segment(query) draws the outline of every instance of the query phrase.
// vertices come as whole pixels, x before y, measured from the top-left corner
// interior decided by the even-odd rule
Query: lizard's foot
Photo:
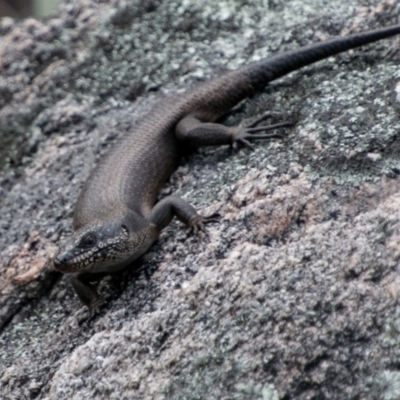
[[[216,213],[206,217],[198,215],[192,219],[189,223],[189,227],[191,231],[197,235],[201,232],[206,233],[205,224],[210,223],[214,223],[219,222],[220,218],[221,218],[220,214]]]
[[[97,314],[99,314],[101,306],[106,302],[100,298],[98,298],[85,305],[85,309],[87,306],[88,313],[83,316],[78,319],[78,324],[81,325],[84,323],[89,324]]]
[[[105,301],[101,298],[100,297],[90,302],[89,306],[88,304],[89,314],[88,321],[89,321],[100,312],[100,310],[101,306],[105,304]]]
[[[259,140],[272,139],[282,139],[283,135],[274,133],[268,134],[254,134],[259,132],[272,130],[285,127],[289,127],[293,126],[296,122],[291,121],[268,125],[260,126],[256,126],[261,122],[274,116],[276,114],[270,113],[265,113],[259,118],[250,124],[244,127],[240,127],[236,128],[233,137],[233,143],[237,143],[245,146],[253,150],[255,150],[253,146],[250,142],[250,140],[261,139]]]

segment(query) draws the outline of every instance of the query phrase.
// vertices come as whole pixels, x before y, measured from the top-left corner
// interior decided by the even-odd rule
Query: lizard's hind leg
[[[265,114],[249,125],[244,127],[229,127],[219,123],[209,122],[204,122],[192,115],[188,115],[179,122],[176,127],[176,136],[182,145],[194,148],[205,146],[224,145],[229,145],[240,144],[255,150],[250,142],[251,140],[262,139],[269,139],[282,138],[281,134],[256,134],[254,133],[280,128],[292,126],[295,122],[286,122],[265,126],[257,126],[258,124],[271,116],[271,114]]]

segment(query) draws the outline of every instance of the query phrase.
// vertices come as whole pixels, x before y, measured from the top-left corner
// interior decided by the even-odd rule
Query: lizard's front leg
[[[159,231],[169,225],[174,215],[196,233],[200,231],[204,231],[204,224],[206,223],[218,221],[218,215],[215,214],[208,217],[204,217],[198,214],[194,207],[184,200],[175,195],[171,195],[163,199],[154,206],[149,217],[149,221],[156,226]]]
[[[79,298],[89,309],[90,314],[89,318],[98,312],[100,307],[103,303],[103,301],[100,297],[94,285],[90,283],[94,280],[98,280],[104,275],[94,277],[87,274],[75,274],[68,277],[75,291]]]

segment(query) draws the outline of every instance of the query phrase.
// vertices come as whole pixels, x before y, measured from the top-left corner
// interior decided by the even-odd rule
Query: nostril
[[[60,264],[63,265],[61,264],[66,264],[67,262],[67,257],[64,255],[60,255],[56,257],[54,263],[58,265]]]

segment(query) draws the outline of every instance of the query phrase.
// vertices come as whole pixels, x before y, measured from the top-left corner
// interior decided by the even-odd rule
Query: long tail
[[[295,70],[339,53],[398,34],[400,34],[400,25],[375,30],[344,37],[337,37],[327,41],[317,43],[265,59],[228,73],[196,88],[192,91],[191,98],[185,98],[183,109],[187,112],[202,110],[208,120],[212,120],[224,114],[241,101],[264,87],[270,82]]]
[[[251,84],[255,87],[261,87],[276,79],[310,64],[345,51],[351,49],[389,37],[400,34],[400,25],[388,27],[344,37],[337,37],[327,41],[317,43],[272,57],[250,65],[248,71]]]

